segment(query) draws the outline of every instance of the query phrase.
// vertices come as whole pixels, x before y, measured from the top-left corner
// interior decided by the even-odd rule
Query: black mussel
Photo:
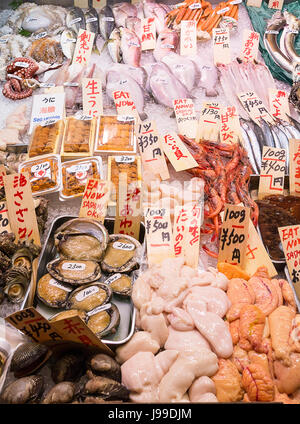
[[[56,361],[52,368],[51,372],[52,378],[55,383],[59,383],[65,381],[74,381],[81,373],[85,371],[84,364],[84,355],[79,352],[71,352],[65,354]]]
[[[37,343],[29,342],[21,345],[16,349],[13,355],[11,362],[10,369],[14,374],[16,378],[27,376],[31,374],[37,370],[48,361],[52,353],[47,346]]]
[[[121,382],[121,368],[119,364],[111,357],[105,354],[96,354],[89,359],[87,365],[91,370],[93,374],[99,375],[110,378],[116,381]]]
[[[56,384],[46,395],[42,402],[44,404],[60,404],[69,403],[73,401],[76,394],[76,386],[74,383],[67,381],[63,381],[63,382]]]
[[[43,376],[39,375],[32,375],[25,377],[21,378],[11,383],[6,387],[4,389],[2,393],[1,399],[4,403],[13,404],[21,404],[32,403],[36,402],[41,395],[44,385],[44,380]]]

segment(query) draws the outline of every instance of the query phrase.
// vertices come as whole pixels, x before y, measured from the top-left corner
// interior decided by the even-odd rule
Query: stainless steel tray
[[[121,299],[114,294],[111,301],[118,307],[120,314],[120,324],[116,333],[105,337],[107,338],[102,340],[102,342],[108,345],[119,345],[128,341],[134,333],[136,312],[131,298],[127,299]],[[54,234],[61,225],[71,219],[76,218],[76,216],[60,216],[53,221],[40,255],[37,273],[37,281],[45,274],[47,273],[46,267],[47,263],[54,259],[58,256],[56,248],[54,244]],[[63,310],[48,307],[45,305],[35,296],[33,307],[46,318],[48,318]],[[108,218],[105,219],[104,224],[110,234],[113,234],[114,222],[114,218]],[[142,221],[139,240],[143,245],[145,237],[145,228]],[[25,307],[27,301],[28,293],[27,294],[22,305],[21,310]],[[104,281],[106,277],[102,277],[100,281]]]
[[[293,291],[297,307],[298,311],[299,313],[300,311],[300,301],[297,296],[296,292],[294,288],[293,283],[291,280],[288,268],[289,267],[285,266],[284,270],[286,278],[291,287]]]

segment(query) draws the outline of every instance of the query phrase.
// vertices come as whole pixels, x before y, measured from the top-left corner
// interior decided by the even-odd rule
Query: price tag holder
[[[245,29],[243,32],[243,41],[242,46],[241,57],[242,61],[246,62],[250,61],[252,62],[257,59],[260,34],[256,32],[251,30]]]
[[[170,178],[168,167],[164,156],[162,142],[155,123],[154,121],[144,121],[139,123],[138,128],[138,137],[137,135],[139,150],[144,169],[150,171],[154,175],[160,175],[161,180],[166,180]]]
[[[295,196],[300,197],[300,139],[290,139],[289,142],[289,190],[291,195]]]
[[[260,119],[263,119],[269,123],[273,123],[274,121],[272,116],[262,101],[254,91],[239,93],[238,97],[242,105],[251,118],[261,127]]]
[[[142,196],[141,189],[138,185],[138,180],[128,185],[127,182],[127,173],[119,173],[119,186],[116,210],[116,214],[114,226],[114,234],[123,234],[128,235],[135,238],[135,239],[139,240],[141,217],[142,213],[141,208],[141,202]]]
[[[258,199],[261,199],[267,195],[274,194],[282,194],[284,186],[284,179],[286,163],[286,150],[278,148],[264,146],[263,150],[261,168],[259,183],[258,195]]]
[[[199,259],[200,235],[200,231],[202,215],[202,209],[198,206],[190,204],[186,205],[175,207],[174,227],[173,231],[174,237],[174,245],[175,257],[180,256],[185,258],[185,264],[193,268],[197,268]]]
[[[33,96],[33,100],[29,133],[30,135],[36,125],[42,125],[48,121],[53,119],[57,121],[64,118],[65,102],[65,93],[64,92],[60,93],[51,93]]]
[[[213,45],[214,63],[215,65],[220,64],[227,64],[231,62],[230,38],[229,30],[230,29],[214,28],[213,31]]]
[[[170,216],[170,210],[166,208],[152,207],[150,208],[145,208],[144,211],[146,235],[147,247],[147,254],[149,266],[161,263],[164,259],[175,257],[174,250],[172,230]]]
[[[9,220],[11,228],[16,237],[16,242],[21,241],[32,240],[36,245],[41,246],[40,237],[37,222],[29,177],[28,173],[24,173],[20,174],[12,174],[4,177],[4,183]]]
[[[235,107],[225,107],[227,108],[222,108],[221,113],[220,136],[221,143],[228,144],[236,144],[240,141],[241,135],[239,117]]]
[[[197,121],[195,109],[192,99],[176,99],[173,101],[173,105],[177,123],[179,133],[189,138],[195,139],[197,131]]]
[[[287,265],[293,286],[296,292],[298,298],[300,301],[300,226],[296,225],[291,226],[279,227],[278,229],[282,245],[286,260]]]
[[[74,5],[75,7],[84,8],[88,8],[89,6],[89,0],[74,0]]]
[[[127,91],[114,91],[113,94],[115,105],[117,112],[118,115],[124,115],[133,116],[137,118],[139,118],[139,114],[138,113],[135,105],[130,93]],[[127,80],[124,80],[124,83],[127,83]]]
[[[288,98],[288,94],[287,92],[283,90],[273,89],[269,89],[269,97],[270,111],[271,115],[275,118],[278,118],[283,120],[289,122],[288,117],[289,116],[286,116],[290,114]]]
[[[156,30],[154,17],[149,17],[151,18],[146,18],[141,20],[141,45],[142,51],[155,49],[156,43]]]
[[[109,200],[110,194],[110,182],[97,179],[89,178],[87,181],[84,193],[83,194],[79,217],[84,217],[94,219],[99,221],[103,223],[107,213],[107,205]]]
[[[196,21],[192,21],[182,20],[181,23],[180,46],[180,55],[185,56],[196,56],[197,52],[197,32]]]
[[[247,6],[253,7],[257,7],[260,8],[262,3],[262,0],[247,0]]]
[[[268,8],[281,10],[283,6],[284,0],[269,0],[268,7]]]
[[[293,82],[294,84],[300,81],[300,63],[294,62],[293,65],[293,75],[292,73]]]
[[[103,109],[102,88],[101,79],[93,78],[83,78],[82,82],[83,102],[83,114],[87,116],[97,117],[103,114]]]
[[[193,168],[198,166],[198,164],[176,133],[172,132],[164,133],[163,140],[163,146],[164,152],[170,161],[172,165],[177,172]]]
[[[83,66],[84,67],[88,65],[89,64],[89,60],[91,55],[95,37],[95,33],[86,30],[80,29],[78,35],[77,39],[74,53],[73,58],[73,63],[79,64]]]
[[[200,116],[199,121],[197,136],[197,141],[206,140],[217,142],[219,138],[219,134],[221,125],[221,110],[222,108],[220,104],[215,102],[213,103],[205,103],[203,104]]]
[[[238,265],[244,269],[245,263],[247,244],[249,227],[250,209],[242,206],[225,204],[225,208],[223,221],[220,238],[218,262],[227,262],[234,265]]]

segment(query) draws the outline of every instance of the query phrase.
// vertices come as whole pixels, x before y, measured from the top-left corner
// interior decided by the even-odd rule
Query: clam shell
[[[105,284],[108,284],[112,290],[114,294],[124,297],[124,296],[127,297],[131,295],[132,289],[132,277],[126,274],[125,274],[118,273],[113,275],[106,280],[105,279]]]
[[[48,306],[55,308],[63,308],[66,304],[70,293],[73,289],[72,287],[57,281],[49,274],[45,274],[38,282],[37,287],[37,296],[42,302]]]
[[[60,357],[54,364],[51,370],[51,374],[52,378],[55,383],[59,383],[65,381],[74,381],[82,371],[84,368],[84,355],[78,352],[69,352]]]
[[[3,390],[1,398],[3,402],[10,404],[20,404],[31,403],[35,402],[40,395],[43,389],[44,384],[44,380],[43,376],[39,375],[33,375],[21,378],[11,383]]]
[[[41,344],[29,342],[21,345],[16,349],[13,355],[11,362],[10,369],[14,374],[16,378],[27,376],[31,374],[40,368],[50,357],[52,353],[47,346]]]
[[[64,382],[59,383],[52,388],[47,394],[43,400],[42,404],[59,404],[72,402],[75,396],[76,392],[76,387],[74,383],[68,381],[64,381]]]
[[[99,339],[111,333],[116,332],[120,322],[120,314],[118,309],[116,305],[112,304],[107,304],[90,312],[88,315],[89,317],[87,323],[88,327],[94,332]]]
[[[47,264],[47,270],[52,277],[60,282],[72,285],[78,286],[83,284],[87,284],[97,280],[101,277],[101,271],[100,267],[97,262],[93,261],[84,261],[64,259],[55,259]]]
[[[81,287],[73,291],[68,301],[67,307],[71,309],[77,309],[89,312],[98,307],[108,303],[112,295],[112,292],[109,286],[103,283],[92,283],[87,286]]]
[[[123,385],[118,382],[106,377],[99,376],[95,377],[87,382],[84,387],[83,392],[84,395],[97,395],[107,400],[123,400],[125,401],[129,399],[129,390]]]
[[[103,259],[101,263],[101,267],[104,272],[111,273],[127,273],[139,267],[139,262],[142,255],[142,246],[137,240],[132,237],[126,235],[118,234],[114,234],[109,237],[109,242]]]
[[[91,369],[93,373],[106,377],[113,379],[113,380],[121,382],[121,368],[119,364],[115,360],[109,356],[105,354],[99,354],[95,355],[89,359],[87,365]]]
[[[101,261],[107,247],[109,236],[105,227],[100,223],[91,219],[77,218],[67,222],[60,227],[58,229],[55,234],[55,244],[60,255],[66,258],[77,260],[90,260]]]

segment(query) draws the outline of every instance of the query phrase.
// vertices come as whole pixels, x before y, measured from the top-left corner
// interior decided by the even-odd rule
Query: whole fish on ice
[[[168,28],[165,28],[159,35],[157,38],[156,45],[153,53],[156,60],[157,61],[161,61],[165,55],[169,54],[170,52],[174,52],[176,53],[177,48],[179,44],[179,36],[177,31],[172,30]]]
[[[170,9],[168,6],[160,3],[151,2],[149,1],[145,1],[144,4],[144,14],[146,18],[149,18],[154,17],[155,26],[157,34],[159,34],[163,31],[166,26],[165,22],[165,18]]]
[[[123,61],[126,64],[133,66],[139,67],[141,58],[141,43],[139,38],[135,32],[131,31],[127,28],[120,28],[121,42],[121,50]]]
[[[113,12],[110,6],[106,5],[100,10],[98,15],[99,17],[99,30],[101,35],[104,40],[108,40],[110,38],[111,34],[115,27],[115,21]]]
[[[135,6],[130,3],[124,2],[120,3],[118,3],[112,7],[113,15],[114,13],[115,23],[117,27],[125,27],[126,19],[129,17],[137,17],[137,10]]]
[[[196,83],[197,71],[195,63],[187,58],[175,53],[170,53],[162,58],[162,62],[166,64],[170,69],[171,71],[182,84],[190,91],[193,89]]]

